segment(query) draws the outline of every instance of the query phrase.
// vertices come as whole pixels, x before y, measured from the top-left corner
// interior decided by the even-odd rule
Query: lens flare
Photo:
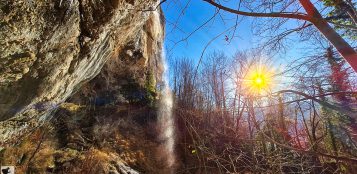
[[[245,76],[242,80],[241,80],[245,90],[245,93],[247,93],[250,95],[258,95],[265,94],[270,92],[274,86],[274,70],[271,68],[267,68],[271,66],[262,64],[261,62],[258,63],[249,67]]]

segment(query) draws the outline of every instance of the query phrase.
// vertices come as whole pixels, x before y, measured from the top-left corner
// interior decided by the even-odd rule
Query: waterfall
[[[161,59],[163,64],[164,70],[162,77],[163,83],[163,87],[161,92],[160,103],[158,119],[158,121],[160,129],[160,139],[163,141],[164,145],[164,149],[166,157],[164,157],[168,167],[172,169],[175,162],[175,154],[174,150],[175,142],[175,133],[174,135],[175,130],[174,119],[172,114],[173,100],[173,96],[169,86],[168,79],[168,67],[166,61],[165,53],[166,52],[162,51]]]
[[[167,66],[165,50],[163,44],[162,45],[160,56],[162,66],[159,68],[161,72],[161,78],[159,103],[158,116],[158,120],[159,139],[161,143],[157,153],[161,164],[164,165],[164,173],[174,173],[175,155],[175,151],[174,153],[175,145],[175,128],[174,119],[172,114],[173,102],[173,95],[170,89],[169,84],[168,64]],[[154,37],[158,38],[164,36],[164,25],[161,20],[160,13],[161,12],[155,11],[153,13],[154,15],[152,23],[152,28],[151,33]],[[164,40],[164,38],[161,39]]]

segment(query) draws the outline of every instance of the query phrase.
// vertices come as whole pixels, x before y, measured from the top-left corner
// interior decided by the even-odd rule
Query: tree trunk
[[[335,31],[321,15],[315,7],[311,2],[310,0],[299,0],[305,10],[311,18],[312,18],[310,22],[312,22],[315,26],[321,33],[337,50],[340,54],[349,64],[356,73],[357,71],[357,54],[355,50]]]

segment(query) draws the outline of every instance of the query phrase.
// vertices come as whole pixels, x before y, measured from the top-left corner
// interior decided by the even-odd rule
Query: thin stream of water
[[[164,52],[163,51],[162,58],[162,62],[164,66],[164,71],[162,79],[163,79],[163,87],[161,97],[160,99],[159,116],[160,133],[160,139],[164,141],[164,147],[166,152],[167,166],[172,168],[175,162],[175,154],[174,150],[175,140],[175,133],[174,135],[175,128],[173,114],[172,116],[173,98],[172,93],[169,86],[168,79],[168,67],[166,63],[165,56]]]
[[[175,126],[174,119],[172,114],[173,102],[173,95],[169,87],[168,68],[164,46],[162,44],[161,55],[162,71],[163,71],[161,79],[162,83],[160,89],[161,87],[160,93],[161,92],[159,104],[158,116],[158,120],[159,138],[162,143],[157,153],[160,159],[165,166],[165,173],[174,173],[175,155],[174,148],[175,150]],[[160,12],[154,10],[153,14],[155,15],[152,26],[153,26],[152,33],[157,38],[163,36],[163,29],[164,24],[162,24],[162,20],[160,16]]]

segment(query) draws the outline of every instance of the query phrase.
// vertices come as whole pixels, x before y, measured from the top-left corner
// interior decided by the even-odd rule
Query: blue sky
[[[202,28],[195,32],[185,41],[179,41],[185,38],[214,15],[215,11],[215,7],[201,0],[169,0],[162,5],[162,7],[166,20],[166,36],[165,41],[166,55],[168,60],[179,59],[185,57],[189,58],[197,65],[199,59],[205,47],[211,40],[224,31],[232,27],[236,21],[236,15],[222,11],[220,16],[217,17]],[[232,30],[223,34],[213,41],[208,47],[204,55],[207,55],[215,50],[222,51],[229,57],[231,57],[238,51],[248,50],[256,47],[263,42],[260,37],[253,34],[253,30],[252,30],[256,18],[239,16],[239,24],[235,32],[234,38],[228,42],[225,40],[226,34],[230,39],[232,36]],[[293,40],[285,46],[289,47],[284,52],[277,54],[272,57],[272,61],[275,68],[282,69],[290,64],[294,60],[303,56],[308,52],[306,48],[307,43],[300,44],[297,35],[291,35],[287,37]],[[296,20],[291,20],[282,27],[284,29],[293,27],[297,25]],[[224,4],[233,7],[238,6],[233,4],[228,4],[231,2],[233,3],[237,1],[228,1]],[[182,15],[182,10],[187,4],[189,4]],[[241,10],[248,11],[242,7]],[[224,23],[221,18],[225,19]]]
[[[221,11],[221,16],[218,16],[202,28],[195,32],[189,37],[190,33],[195,30],[213,16],[215,12],[215,7],[201,0],[167,0],[162,6],[166,20],[166,34],[165,41],[166,55],[168,60],[179,59],[185,57],[190,58],[197,65],[202,52],[207,44],[215,37],[235,24],[236,15]],[[256,48],[258,44],[263,42],[261,37],[254,35],[252,30],[256,18],[239,16],[239,24],[234,37],[230,42],[225,41],[226,34],[230,39],[233,32],[227,32],[220,36],[211,43],[205,52],[204,56],[216,50],[223,51],[229,58],[238,51],[247,50],[251,48]],[[324,51],[318,42],[310,42],[313,37],[309,35],[305,35],[307,42],[301,42],[299,32],[286,37],[292,40],[284,45],[288,48],[283,52],[272,56],[272,63],[275,68],[284,69],[285,66],[293,65],[290,63],[299,58],[304,57],[311,56],[311,54],[323,54]],[[291,20],[282,26],[282,30],[294,28],[298,25],[297,20]],[[313,30],[314,34],[321,42],[324,47],[328,46],[327,42],[320,36],[318,31]],[[230,4],[238,1],[224,1],[226,6],[234,8],[237,4]],[[315,7],[320,8],[321,3],[317,3]],[[188,4],[187,8],[181,13],[186,4]],[[281,32],[281,30],[272,34],[275,35]],[[186,41],[179,41],[187,37]],[[249,10],[241,8],[244,12]],[[322,13],[325,13],[329,10],[326,10]],[[221,18],[225,19],[224,23]]]
[[[215,7],[201,0],[169,0],[162,5],[162,7],[166,20],[166,36],[165,41],[166,55],[168,60],[179,59],[185,57],[190,58],[194,62],[196,66],[204,48],[211,40],[224,31],[232,27],[236,21],[236,15],[222,11],[220,12],[221,16],[218,16],[202,28],[195,32],[189,37],[190,33],[194,31],[214,15],[215,11]],[[227,34],[229,40],[232,36],[233,30],[226,32],[213,41],[208,47],[204,55],[207,55],[215,50],[222,51],[229,57],[233,56],[238,51],[242,51],[257,47],[259,43],[262,43],[262,39],[258,36],[254,35],[252,29],[256,18],[239,16],[239,24],[235,32],[235,36],[229,43],[225,39]],[[289,48],[283,53],[274,55],[272,58],[272,64],[274,69],[279,69],[281,71],[295,59],[305,56],[308,51],[305,47],[307,46],[307,43],[298,42],[297,35],[292,35],[287,38],[293,39],[286,46]],[[297,24],[295,20],[291,20],[281,27],[283,29],[294,28]],[[228,1],[224,4],[234,8],[236,4],[228,4],[231,2],[233,3],[237,1]],[[186,5],[187,3],[188,5],[182,15],[182,10]],[[186,41],[179,41],[187,37],[188,37]],[[248,10],[241,7],[241,10],[248,11]],[[290,81],[287,77],[284,81]],[[221,18],[225,19],[225,23]]]
[[[211,40],[224,31],[233,26],[235,22],[235,16],[227,13],[222,13],[222,18],[231,18],[230,22],[223,23],[220,18],[216,18],[207,24],[207,25],[191,35],[187,40],[176,44],[175,43],[185,38],[192,32],[214,15],[215,11],[214,7],[202,1],[192,0],[182,16],[179,18],[181,13],[181,9],[185,6],[187,1],[169,1],[163,5],[163,8],[167,22],[166,23],[166,38],[165,43],[168,56],[172,58],[189,57],[196,61],[200,56],[205,47]],[[253,37],[251,28],[251,20],[248,18],[242,21],[236,31],[236,36],[230,43],[225,40],[225,35],[231,37],[230,33],[223,34],[210,44],[206,53],[208,53],[214,50],[220,50],[225,52],[228,56],[233,55],[236,51],[251,48],[253,40]],[[179,27],[174,28],[175,23]]]

